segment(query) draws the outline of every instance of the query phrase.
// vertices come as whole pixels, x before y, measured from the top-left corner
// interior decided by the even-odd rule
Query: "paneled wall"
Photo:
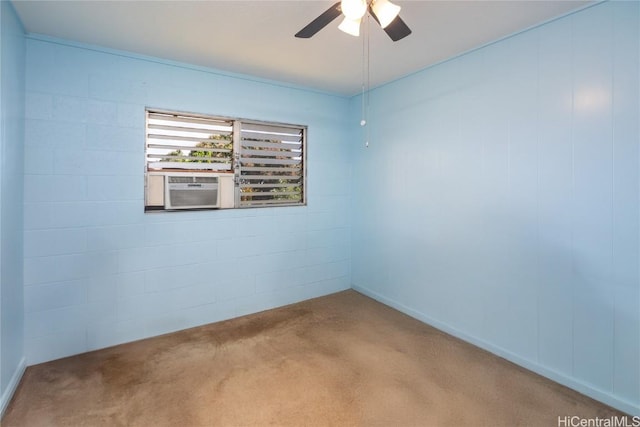
[[[23,156],[24,80],[25,66],[23,28],[10,2],[0,0],[0,418],[9,401],[25,368],[25,362],[23,350],[23,278],[22,263],[23,241]]]
[[[639,222],[639,66],[639,2],[608,2],[590,8],[459,57],[372,91],[370,105],[370,147],[365,149],[362,135],[355,136],[353,206],[353,285],[357,289],[516,362],[627,411],[640,415],[640,341]],[[360,100],[352,101],[352,117],[359,117]]]
[[[350,239],[349,208],[351,169],[347,157],[341,154],[348,144],[344,132],[348,99],[193,67],[31,36],[27,40],[25,167],[25,324],[27,361],[31,364],[250,313],[345,289],[350,286]],[[145,107],[308,125],[308,207],[294,207],[170,213],[143,213]]]

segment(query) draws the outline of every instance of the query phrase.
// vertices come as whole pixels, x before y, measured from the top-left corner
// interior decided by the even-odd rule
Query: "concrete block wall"
[[[350,288],[350,237],[349,207],[351,167],[345,152],[348,146],[344,131],[348,114],[348,99],[199,68],[28,35],[26,48],[25,199],[24,242],[25,351],[29,365],[91,350],[242,315]],[[145,107],[308,125],[308,206],[215,211],[144,214],[143,189],[144,177]]]
[[[24,29],[11,3],[7,1],[0,1],[0,418],[8,404],[26,366],[23,348],[23,274],[22,267],[23,245],[23,184],[24,126],[25,44],[23,36]]]

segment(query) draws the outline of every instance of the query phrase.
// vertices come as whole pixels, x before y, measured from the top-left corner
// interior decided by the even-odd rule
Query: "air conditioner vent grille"
[[[205,191],[202,190],[198,191],[180,189],[176,190],[169,189],[169,195],[172,208],[189,208],[197,206],[217,206],[218,200],[218,193],[217,189],[213,190]]]
[[[218,177],[216,176],[207,177],[197,176],[168,176],[168,184],[181,183],[209,183],[214,184],[218,183]]]
[[[197,183],[218,183],[218,177],[194,177],[194,182]]]
[[[166,192],[165,205],[165,209],[215,208],[219,206],[219,188],[217,176],[172,175],[166,175],[166,183],[165,188]]]

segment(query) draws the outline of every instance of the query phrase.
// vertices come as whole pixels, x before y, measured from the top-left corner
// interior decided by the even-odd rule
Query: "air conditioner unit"
[[[165,174],[165,209],[184,209],[207,208],[215,208],[219,207],[219,177],[214,175],[204,174]]]

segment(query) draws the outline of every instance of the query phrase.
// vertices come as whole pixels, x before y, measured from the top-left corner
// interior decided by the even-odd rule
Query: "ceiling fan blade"
[[[297,33],[296,32],[295,37],[300,38],[310,38],[322,29],[336,18],[341,14],[341,2],[339,1],[332,6]]]
[[[402,39],[412,33],[412,31],[400,17],[401,16],[397,16],[384,30],[388,35],[394,42]]]
[[[412,32],[411,30],[401,18],[399,14],[384,30],[387,34],[394,42],[398,41],[411,34]],[[370,6],[369,8],[369,12],[379,25],[381,23]]]

